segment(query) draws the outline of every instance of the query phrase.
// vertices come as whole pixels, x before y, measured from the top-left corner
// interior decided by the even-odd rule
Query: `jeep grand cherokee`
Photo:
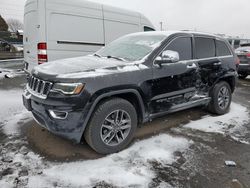
[[[30,76],[23,97],[23,102],[27,109],[32,112],[35,120],[43,127],[56,134],[78,142],[85,138],[86,142],[95,150],[100,153],[107,154],[117,152],[125,148],[131,141],[138,125],[160,116],[197,106],[205,107],[215,114],[225,114],[229,109],[231,101],[231,95],[235,88],[236,74],[237,76],[235,63],[237,58],[230,46],[224,39],[217,36],[194,32],[181,32],[170,31],[166,32],[154,32],[130,34],[117,40],[90,56],[67,59],[48,63],[35,67]]]

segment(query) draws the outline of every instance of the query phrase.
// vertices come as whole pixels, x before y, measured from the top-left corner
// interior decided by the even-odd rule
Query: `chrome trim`
[[[37,97],[42,99],[46,99],[48,97],[44,95],[42,95],[41,94],[34,92],[32,89],[31,90],[27,84],[27,88],[28,92]]]
[[[42,80],[37,78],[33,76],[30,76],[28,82],[27,86],[26,87],[29,92],[33,95],[37,97],[42,99],[46,99],[47,97],[47,96],[52,88],[53,83],[51,82]]]
[[[67,118],[68,114],[68,112],[62,111],[52,110],[48,110],[50,115],[51,115],[51,117],[55,119],[59,119],[63,120]],[[64,117],[61,117],[56,114],[56,112],[63,113],[65,113]]]

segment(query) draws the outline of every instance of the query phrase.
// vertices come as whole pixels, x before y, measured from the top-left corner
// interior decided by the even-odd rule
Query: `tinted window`
[[[180,61],[183,60],[188,60],[192,59],[192,45],[191,38],[189,37],[180,37],[182,38],[178,38],[172,41],[165,50],[170,50],[175,51],[179,53]]]
[[[239,47],[240,45],[240,40],[235,40],[234,43],[234,47],[235,49]]]
[[[150,31],[155,31],[155,29],[145,26],[144,25],[144,30],[145,32]]]
[[[195,38],[196,54],[197,58],[199,59],[206,58],[215,57],[215,46],[214,39],[198,37],[196,38]]]
[[[225,42],[220,41],[216,40],[216,52],[217,56],[224,56],[231,55],[231,53],[226,44],[225,43]]]

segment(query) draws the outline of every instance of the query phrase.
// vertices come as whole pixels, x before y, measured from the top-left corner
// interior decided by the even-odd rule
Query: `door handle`
[[[31,52],[29,51],[25,52],[29,54]]]
[[[221,62],[217,62],[212,65],[217,66],[218,66],[222,64]]]
[[[192,69],[197,68],[197,66],[194,62],[192,65],[187,65],[187,69]]]

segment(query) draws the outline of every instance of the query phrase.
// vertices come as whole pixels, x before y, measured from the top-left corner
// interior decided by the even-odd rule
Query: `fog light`
[[[49,110],[49,113],[52,118],[57,119],[66,119],[68,115],[68,112],[58,111],[53,110]]]

